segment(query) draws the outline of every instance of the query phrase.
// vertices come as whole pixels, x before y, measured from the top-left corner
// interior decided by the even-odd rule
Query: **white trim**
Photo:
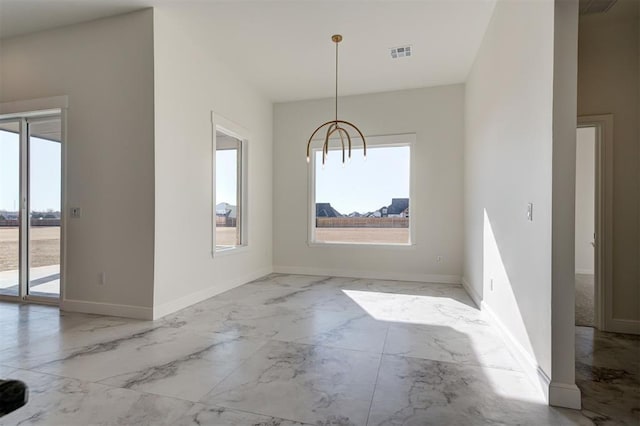
[[[273,266],[273,272],[280,273],[302,275],[343,277],[354,278],[375,279],[432,283],[437,283],[457,285],[461,284],[461,276],[453,275],[423,274],[417,274],[397,272],[378,272],[363,270],[350,270],[309,267],[287,266]]]
[[[607,331],[612,332],[618,333],[633,334],[640,334],[640,320],[633,320],[616,318],[612,318],[607,321]]]
[[[60,250],[60,254],[59,303],[64,299],[66,294],[67,260],[67,247],[68,237],[67,233],[68,227],[68,216],[66,212],[68,207],[67,198],[67,166],[68,162],[67,157],[67,148],[68,144],[67,135],[67,107],[61,109],[60,117],[61,125],[61,196],[61,215]]]
[[[549,405],[580,410],[581,408],[581,390],[574,384],[568,384],[556,382],[552,382],[549,386]]]
[[[590,275],[594,275],[594,270],[582,269],[576,269],[575,272],[575,274]]]
[[[28,292],[29,270],[28,254],[30,236],[29,193],[29,143],[28,124],[26,118],[20,117],[20,164],[19,168],[20,178],[20,191],[19,195],[20,209],[19,242],[20,251],[19,266],[20,281],[19,286],[19,296],[23,301]]]
[[[347,248],[351,248],[355,247],[364,248],[380,249],[391,250],[416,250],[416,245],[412,243],[406,243],[408,244],[400,243],[395,244],[391,243],[361,243],[339,242],[308,242],[307,245],[308,247],[319,248],[325,248],[334,249],[340,247]]]
[[[154,307],[152,317],[155,320],[172,313],[180,310],[234,288],[270,274],[272,272],[271,268],[264,267],[242,277],[233,279],[222,285],[217,285],[214,287],[209,287],[186,295],[179,298]]]
[[[482,298],[471,285],[464,276],[462,277],[461,278],[461,282],[463,287],[479,309],[481,308],[482,300]]]
[[[231,247],[223,249],[216,250],[213,255],[214,255],[214,258],[224,257],[225,256],[243,254],[250,251],[251,249],[250,247],[246,246],[237,246],[235,247]]]
[[[58,96],[43,98],[39,98],[27,100],[0,103],[0,115],[5,115],[9,116],[14,114],[20,117],[29,117],[31,113],[40,115],[48,110],[55,110],[68,108],[68,96],[64,95],[62,96]],[[10,117],[2,117],[6,119]]]
[[[64,311],[85,313],[123,317],[138,319],[149,320],[153,319],[153,309],[149,307],[104,303],[79,300],[61,300],[60,309]]]
[[[506,344],[511,353],[518,362],[522,368],[524,373],[528,377],[532,384],[541,391],[546,401],[549,402],[550,378],[538,364],[534,358],[521,344],[512,334],[493,310],[483,300],[480,305],[482,311],[486,312],[495,326],[499,329]]]

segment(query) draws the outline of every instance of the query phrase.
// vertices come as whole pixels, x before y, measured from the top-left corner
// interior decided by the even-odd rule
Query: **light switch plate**
[[[74,207],[70,209],[70,213],[72,218],[77,218],[81,217],[81,208],[77,207]]]
[[[527,206],[527,220],[529,221],[533,221],[533,205],[532,203],[528,203]]]

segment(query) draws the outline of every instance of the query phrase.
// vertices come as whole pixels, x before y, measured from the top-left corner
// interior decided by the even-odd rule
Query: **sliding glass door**
[[[19,297],[20,293],[20,214],[20,188],[21,184],[20,175],[21,144],[20,139],[21,121],[6,121],[0,123],[0,295]]]
[[[61,129],[59,117],[28,120],[28,148],[29,168],[28,189],[29,225],[28,258],[29,264],[27,293],[32,296],[49,297],[59,297],[60,291],[60,254],[61,240],[60,236],[61,208]]]
[[[0,297],[21,300],[35,300],[57,302],[60,294],[61,232],[61,184],[62,134],[60,114],[35,117],[23,117],[13,120],[0,121]]]

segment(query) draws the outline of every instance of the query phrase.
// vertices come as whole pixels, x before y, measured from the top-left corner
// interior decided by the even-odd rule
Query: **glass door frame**
[[[28,302],[58,305],[63,298],[64,289],[65,251],[65,208],[66,170],[65,166],[66,150],[66,123],[65,110],[59,108],[22,113],[0,115],[0,122],[19,122],[19,151],[20,155],[19,176],[19,198],[20,202],[19,211],[19,270],[18,295],[0,295],[0,301]],[[61,159],[60,166],[61,170],[60,213],[60,262],[59,293],[58,297],[50,297],[29,295],[28,291],[30,268],[29,262],[30,226],[30,158],[29,153],[31,137],[29,127],[30,122],[46,121],[53,118],[59,118],[61,127]]]

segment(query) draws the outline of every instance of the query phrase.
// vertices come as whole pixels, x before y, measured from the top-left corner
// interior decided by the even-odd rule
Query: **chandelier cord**
[[[345,159],[345,137],[348,144],[348,154],[349,160],[351,159],[352,141],[348,129],[355,130],[362,140],[364,158],[366,161],[367,144],[364,136],[360,129],[352,123],[347,121],[338,119],[338,84],[339,54],[338,45],[342,40],[341,34],[334,34],[331,38],[336,45],[335,50],[335,116],[334,120],[328,121],[322,124],[316,128],[308,139],[306,153],[306,160],[309,164],[311,160],[311,145],[314,137],[321,129],[326,128],[326,134],[324,138],[324,143],[322,147],[322,163],[324,168],[325,161],[329,151],[329,144],[331,136],[337,132],[342,146],[342,162],[344,167]]]
[[[336,47],[335,50],[335,75],[336,73],[335,82],[335,116],[336,124],[337,126],[338,114],[338,48],[339,42],[335,42]]]

